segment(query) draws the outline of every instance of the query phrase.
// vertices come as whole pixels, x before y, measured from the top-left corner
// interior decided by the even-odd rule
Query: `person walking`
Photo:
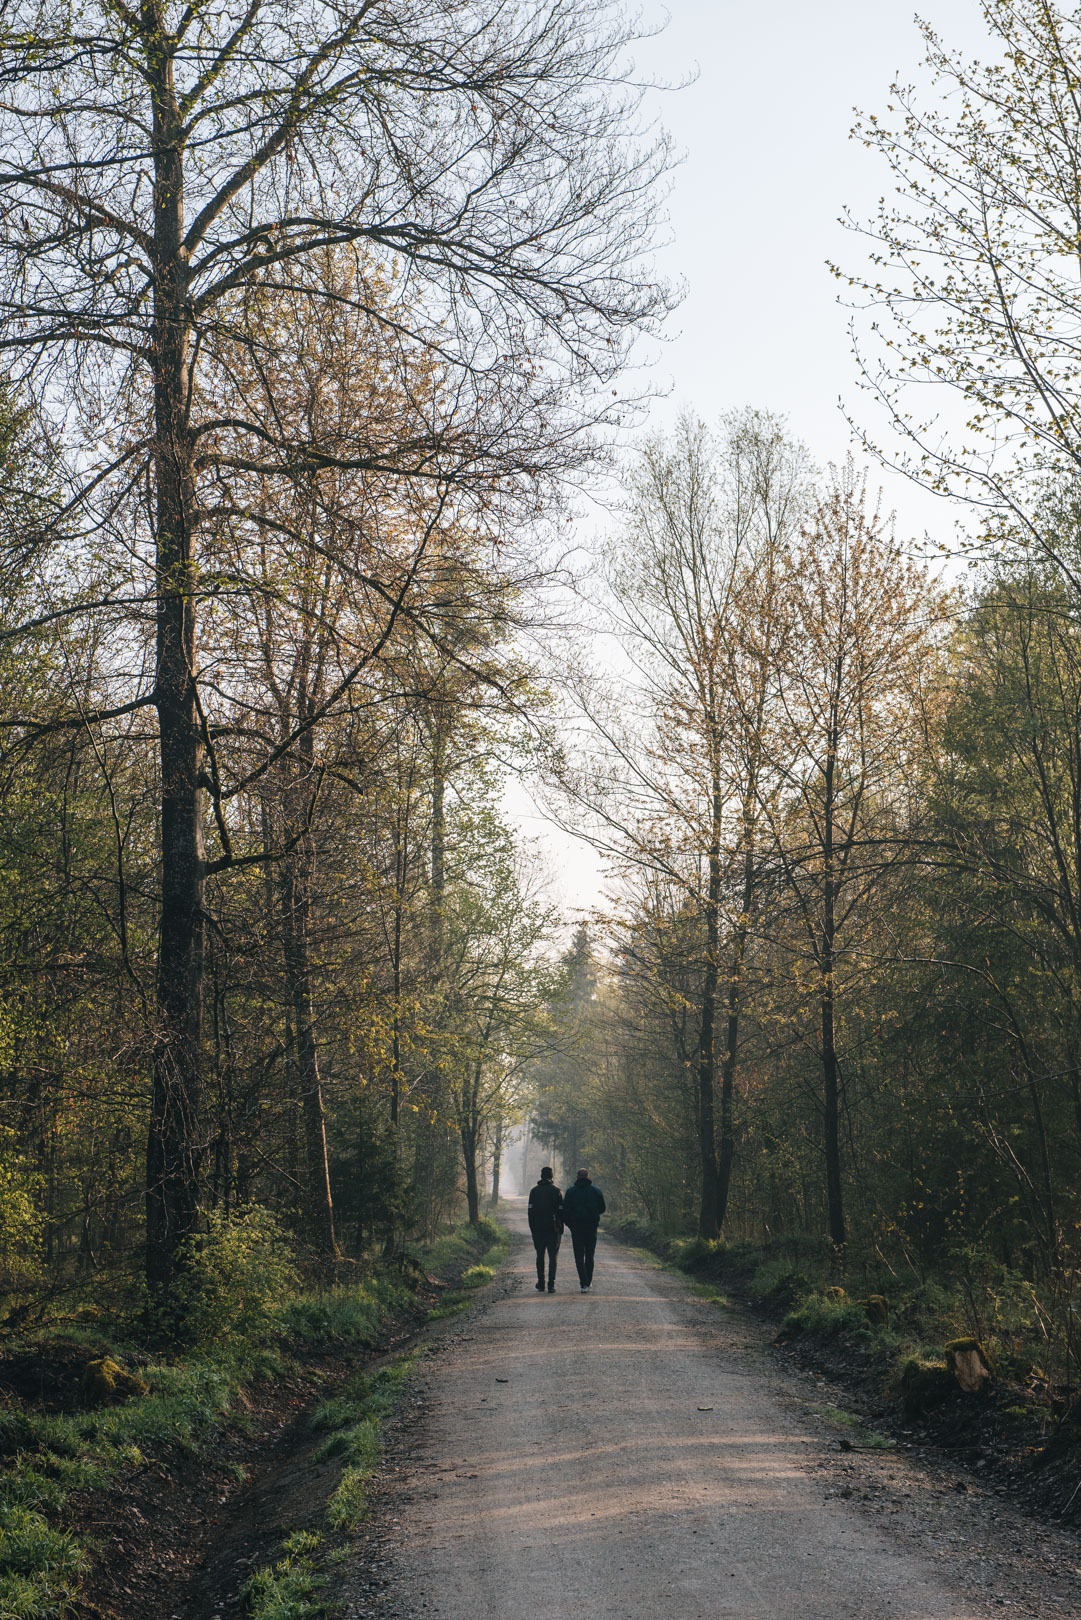
[[[548,1258],[547,1292],[554,1294],[558,1251],[563,1230],[563,1195],[554,1183],[553,1170],[547,1166],[541,1169],[540,1179],[529,1193],[527,1212],[530,1230],[536,1252],[537,1270],[536,1290],[543,1292],[545,1288],[545,1254]]]
[[[579,1169],[574,1183],[568,1190],[563,1201],[563,1220],[571,1232],[573,1251],[582,1292],[591,1291],[599,1220],[607,1207],[600,1189],[594,1185],[585,1169]]]

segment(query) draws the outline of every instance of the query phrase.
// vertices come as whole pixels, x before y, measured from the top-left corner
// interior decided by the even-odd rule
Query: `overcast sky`
[[[923,81],[922,46],[911,6],[894,0],[774,0],[770,5],[736,0],[676,0],[666,29],[640,56],[643,66],[673,82],[696,71],[696,83],[658,99],[661,114],[683,156],[670,201],[670,243],[662,258],[670,275],[684,279],[688,296],[670,324],[670,342],[659,361],[673,391],[654,411],[663,417],[685,402],[707,417],[733,405],[752,404],[788,413],[793,427],[821,461],[844,456],[850,444],[837,399],[859,406],[847,327],[850,313],[837,303],[839,288],[825,262],[861,263],[864,245],[837,222],[844,209],[866,218],[889,179],[880,159],[849,138],[854,107],[884,113],[891,81]],[[986,34],[977,0],[929,0],[921,12],[944,39],[973,54],[985,54]],[[899,479],[889,493],[903,523],[917,529],[940,520],[938,503],[921,500]],[[651,0],[644,16],[663,18],[665,11]]]
[[[837,221],[844,209],[867,218],[888,180],[880,160],[849,138],[854,108],[884,112],[891,81],[927,82],[912,7],[897,0],[771,0],[674,0],[664,32],[637,53],[641,69],[672,84],[696,74],[695,82],[655,101],[682,157],[669,205],[669,244],[662,253],[661,269],[687,286],[656,368],[664,396],[651,407],[652,422],[663,426],[684,406],[709,419],[726,409],[747,404],[782,412],[818,462],[843,459],[851,444],[838,401],[863,411],[847,329],[849,318],[825,262],[859,263],[865,249]],[[546,830],[517,790],[510,803],[526,834],[542,837],[555,872],[554,893],[566,907],[589,906],[600,894],[600,873],[592,851]],[[900,476],[876,472],[903,535],[952,534],[955,514],[945,503],[919,493]],[[921,12],[945,41],[976,57],[989,54],[978,0],[927,0]],[[645,0],[646,23],[664,21],[665,7]]]

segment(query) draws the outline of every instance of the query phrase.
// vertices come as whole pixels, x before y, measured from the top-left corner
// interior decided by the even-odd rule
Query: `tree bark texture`
[[[480,1218],[480,1199],[476,1160],[477,1150],[477,1133],[475,1127],[464,1123],[460,1131],[465,1175],[468,1219],[471,1225],[478,1225]]]
[[[327,1255],[337,1253],[323,1102],[315,1027],[310,956],[310,850],[302,843],[299,851],[286,864],[282,881],[282,920],[283,954],[292,1015],[296,1055],[296,1076],[303,1114],[306,1157],[306,1222],[312,1242]]]
[[[174,90],[171,60],[165,52],[155,60],[153,139],[155,161],[153,367],[155,440],[153,449],[157,608],[154,701],[158,717],[161,778],[161,907],[151,1105],[146,1159],[147,1277],[152,1293],[164,1303],[184,1244],[196,1228],[199,1204],[204,932],[203,743],[195,689],[196,649],[194,530],[195,512],[194,450],[189,421],[189,340],[188,269],[183,244],[183,132]],[[164,19],[157,16],[157,25],[164,38]]]
[[[503,1144],[503,1120],[500,1116],[496,1122],[492,1166],[492,1182],[490,1202],[490,1207],[494,1209],[498,1205],[500,1194],[501,1165]]]
[[[721,787],[715,776],[713,787],[713,830],[708,857],[705,972],[703,976],[698,1071],[698,1124],[701,1172],[700,1206],[698,1228],[699,1236],[712,1241],[718,1236],[718,1170],[715,1117],[715,1053],[719,948],[719,911],[722,881],[719,830],[721,818]]]
[[[839,1249],[846,1243],[840,1151],[840,1091],[835,1035],[835,1003],[836,877],[834,866],[835,776],[837,738],[835,727],[830,735],[825,773],[825,788],[823,808],[824,860],[822,926],[819,957],[821,984],[821,1043],[823,1074],[824,1142],[828,1225],[831,1242]]]

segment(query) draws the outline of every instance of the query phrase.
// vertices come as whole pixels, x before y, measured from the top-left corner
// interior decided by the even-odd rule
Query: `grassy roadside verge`
[[[324,1597],[335,1567],[348,1558],[349,1538],[360,1528],[367,1514],[369,1483],[381,1463],[383,1425],[395,1413],[422,1353],[414,1348],[370,1376],[360,1373],[311,1413],[311,1429],[324,1436],[311,1455],[314,1464],[333,1458],[341,1459],[341,1472],[321,1509],[320,1519],[292,1532],[283,1542],[274,1561],[253,1572],[239,1594],[253,1620],[313,1620],[328,1613]],[[477,1251],[461,1228],[440,1241],[438,1261],[443,1268],[462,1267],[457,1288],[451,1288],[427,1314],[430,1323],[467,1309],[478,1290],[494,1280],[496,1269],[506,1255],[510,1236],[493,1222],[484,1222],[483,1237],[493,1239],[474,1264],[465,1264]]]
[[[333,1568],[347,1550],[347,1537],[358,1529],[366,1513],[368,1484],[380,1461],[382,1424],[394,1413],[420,1356],[415,1349],[380,1369],[374,1376],[360,1374],[316,1407],[309,1420],[313,1432],[323,1435],[311,1455],[315,1464],[333,1458],[341,1460],[340,1474],[316,1521],[287,1535],[272,1562],[258,1569],[245,1581],[239,1593],[247,1612],[258,1620],[303,1620],[326,1612],[321,1597]]]
[[[74,1602],[94,1564],[95,1547],[79,1527],[104,1493],[127,1494],[158,1460],[196,1456],[225,1430],[242,1431],[251,1424],[251,1393],[287,1376],[313,1399],[333,1368],[376,1345],[392,1322],[420,1326],[434,1308],[459,1291],[470,1268],[501,1254],[507,1238],[488,1221],[477,1229],[462,1226],[425,1249],[415,1247],[401,1261],[328,1288],[280,1290],[273,1273],[257,1308],[252,1284],[244,1298],[220,1299],[222,1327],[199,1351],[168,1358],[150,1355],[122,1325],[108,1326],[100,1315],[7,1347],[0,1369],[0,1611],[5,1620],[53,1620]],[[363,1477],[357,1471],[339,1506],[343,1525]],[[295,1561],[305,1556],[298,1545],[285,1555]],[[360,1453],[344,1467],[362,1470]]]
[[[614,1236],[652,1254],[687,1277],[695,1291],[722,1300],[729,1295],[777,1325],[776,1340],[804,1365],[845,1387],[860,1417],[824,1408],[822,1413],[836,1423],[859,1421],[861,1444],[932,1445],[1023,1499],[1046,1518],[1081,1519],[1081,1493],[1074,1495],[1081,1452],[1081,1401],[1049,1372],[1037,1305],[1030,1287],[1016,1275],[977,1273],[971,1256],[959,1255],[957,1274],[949,1279],[899,1278],[880,1267],[843,1286],[830,1276],[829,1257],[804,1246],[778,1244],[771,1252],[746,1243],[712,1243],[671,1236],[638,1221],[610,1222]]]

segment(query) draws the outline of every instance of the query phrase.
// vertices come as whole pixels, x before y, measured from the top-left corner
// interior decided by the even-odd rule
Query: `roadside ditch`
[[[227,1616],[296,1620],[323,1612],[320,1596],[366,1512],[368,1482],[379,1460],[382,1422],[407,1395],[408,1379],[428,1326],[469,1308],[506,1253],[507,1234],[491,1221],[477,1229],[461,1227],[429,1248],[320,1295],[305,1296],[282,1309],[280,1330],[242,1365],[223,1349],[169,1362],[87,1337],[24,1343],[0,1357],[0,1615],[5,1620],[211,1620]]]

